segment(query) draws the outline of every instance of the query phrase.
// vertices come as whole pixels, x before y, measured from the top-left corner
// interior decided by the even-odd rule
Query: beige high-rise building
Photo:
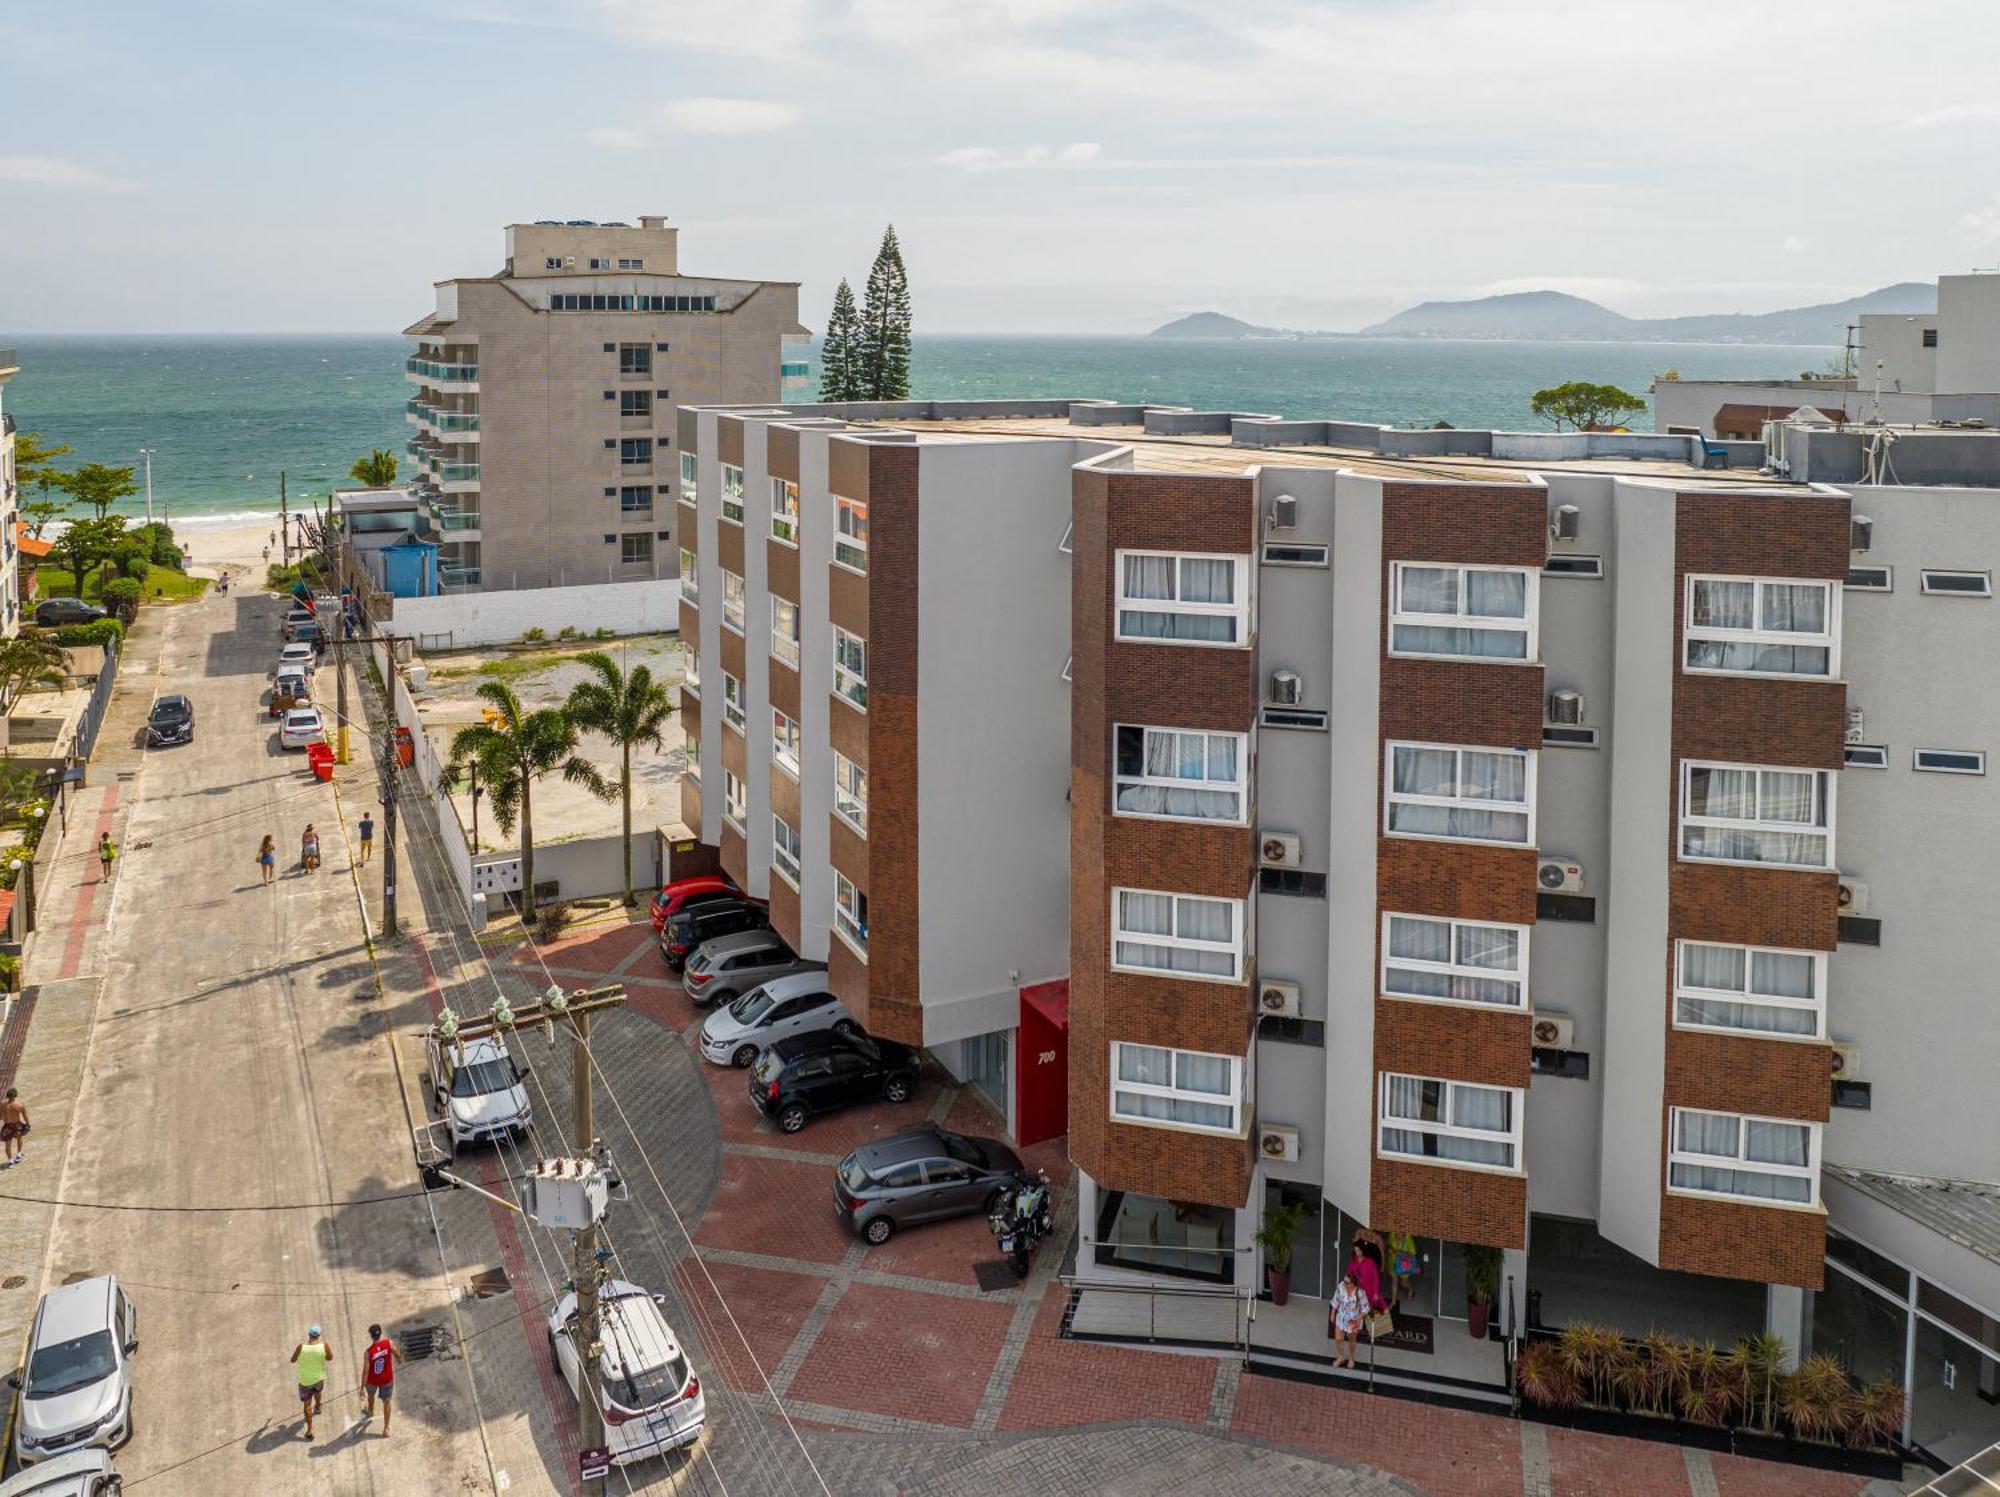
[[[10,638],[18,634],[21,621],[18,557],[19,482],[16,467],[16,424],[13,416],[0,407],[0,637]],[[18,371],[18,358],[12,349],[0,349],[0,401],[4,401],[4,386]]]
[[[804,388],[807,332],[798,322],[797,284],[684,275],[678,265],[677,230],[657,215],[638,223],[542,222],[507,226],[505,267],[495,275],[436,282],[436,310],[405,330],[418,344],[409,360],[412,490],[429,508],[441,540],[437,574],[444,591],[527,588],[671,577],[677,572],[676,498],[682,467],[673,412],[680,405],[772,401]]]

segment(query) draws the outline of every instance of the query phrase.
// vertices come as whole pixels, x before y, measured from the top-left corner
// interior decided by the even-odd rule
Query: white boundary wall
[[[533,628],[552,638],[566,627],[587,638],[604,628],[617,635],[668,632],[679,628],[679,579],[646,579],[623,582],[548,588],[457,593],[421,598],[396,598],[387,628],[400,636],[418,636],[425,645],[440,644],[447,635],[451,647],[515,642]]]

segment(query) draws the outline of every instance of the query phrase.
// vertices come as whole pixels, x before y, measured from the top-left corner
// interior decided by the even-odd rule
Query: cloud
[[[1988,102],[1970,102],[1936,108],[1919,114],[1904,121],[1904,128],[1923,129],[1956,124],[1981,123],[2000,123],[2000,103]]]
[[[2000,242],[2000,195],[1996,195],[1987,205],[1962,215],[1961,225],[1982,242]]]
[[[1094,142],[1077,142],[1057,147],[1035,145],[1009,150],[986,147],[963,147],[936,157],[936,164],[967,172],[985,172],[1032,169],[1079,169],[1121,164],[1109,161],[1104,157],[1101,144]]]
[[[594,0],[589,9],[607,30],[630,41],[680,52],[709,52],[776,60],[802,56],[818,17],[812,0]]]
[[[784,130],[797,123],[802,113],[797,105],[781,101],[734,98],[702,97],[678,100],[659,109],[647,120],[634,124],[593,127],[584,133],[588,143],[606,150],[639,150],[673,135],[758,135]]]
[[[84,164],[61,158],[36,156],[0,156],[0,182],[86,192],[119,192],[136,190],[138,183],[101,172]]]
[[[1782,249],[1789,254],[1802,252],[1807,248],[1808,240],[1796,234],[1785,236],[1782,242]]]

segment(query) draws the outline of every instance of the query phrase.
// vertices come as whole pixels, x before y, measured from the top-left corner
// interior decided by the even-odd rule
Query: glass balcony
[[[477,566],[468,566],[440,563],[438,573],[441,585],[446,588],[468,588],[480,586],[481,581],[481,568]]]
[[[475,530],[479,528],[481,515],[477,510],[463,510],[434,506],[432,510],[433,515],[441,529],[447,531]]]
[[[478,482],[480,475],[480,464],[476,462],[442,462],[437,465],[439,479],[444,482]]]
[[[433,410],[432,414],[427,418],[431,424],[441,431],[458,432],[479,430],[480,420],[478,413]]]
[[[809,378],[811,373],[811,366],[809,362],[788,362],[781,363],[780,369],[781,378],[790,379],[802,379]]]
[[[414,357],[406,359],[406,372],[437,382],[466,382],[477,381],[479,367],[475,364],[441,362]]]

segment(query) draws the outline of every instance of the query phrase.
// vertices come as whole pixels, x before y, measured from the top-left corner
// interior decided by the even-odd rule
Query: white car
[[[426,1032],[426,1055],[433,1107],[444,1117],[454,1153],[461,1145],[500,1139],[511,1134],[525,1135],[532,1121],[530,1101],[523,1082],[526,1073],[516,1064],[504,1041],[493,1035],[460,1042],[444,1039],[434,1026]]]
[[[289,708],[285,713],[280,728],[280,745],[287,750],[301,749],[324,739],[324,722],[320,709],[314,706]]]
[[[113,1448],[123,1443],[131,1433],[132,1383],[130,1360],[138,1348],[136,1311],[115,1278],[103,1275],[53,1289],[40,1301],[29,1340],[25,1370],[7,1379],[21,1393],[14,1435],[15,1456],[23,1467],[88,1447]]]
[[[718,1065],[750,1066],[760,1051],[780,1039],[812,1031],[830,1029],[843,1034],[859,1034],[860,1026],[835,996],[825,990],[826,974],[814,971],[776,979],[753,989],[707,1016],[701,1027],[700,1048],[704,1058]]]
[[[310,675],[316,668],[317,656],[312,643],[302,641],[287,644],[282,647],[274,674],[290,670],[302,671]]]
[[[659,1298],[630,1282],[612,1279],[600,1290],[601,1404],[606,1444],[613,1464],[622,1466],[696,1442],[705,1424],[705,1399],[688,1359],[661,1311]],[[572,1291],[561,1299],[550,1316],[547,1328],[552,1350],[574,1396],[581,1397],[581,1365],[576,1340],[576,1294]]]
[[[122,1478],[118,1475],[108,1453],[98,1449],[90,1449],[61,1456],[26,1468],[0,1485],[0,1497],[117,1497],[123,1490]]]

